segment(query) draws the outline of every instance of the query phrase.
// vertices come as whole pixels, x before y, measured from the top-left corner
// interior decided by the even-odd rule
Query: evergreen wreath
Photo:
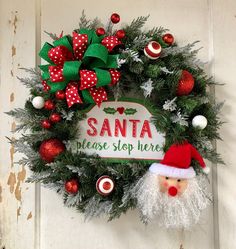
[[[21,138],[11,141],[16,151],[26,155],[18,163],[27,166],[33,171],[28,182],[41,182],[63,196],[65,205],[76,208],[79,212],[83,212],[86,218],[98,217],[103,214],[107,215],[109,220],[117,218],[128,210],[137,207],[137,201],[132,194],[133,185],[147,172],[151,162],[143,160],[136,160],[112,162],[95,155],[90,155],[80,152],[76,153],[69,149],[68,144],[78,138],[78,122],[85,117],[83,110],[92,105],[100,105],[103,100],[131,96],[143,100],[151,106],[154,111],[152,121],[155,125],[157,130],[165,134],[165,144],[162,150],[166,151],[172,144],[187,141],[195,146],[203,157],[214,163],[223,163],[212,144],[213,140],[220,138],[218,130],[222,123],[218,116],[222,104],[216,104],[214,98],[208,90],[217,83],[204,72],[201,62],[196,58],[198,50],[194,50],[195,43],[189,44],[183,47],[179,47],[171,34],[167,33],[167,29],[159,27],[148,30],[142,29],[148,17],[141,16],[119,30],[114,30],[114,24],[118,23],[120,19],[119,15],[114,13],[105,29],[98,19],[88,20],[83,11],[78,29],[74,31],[73,36],[59,36],[48,33],[54,41],[52,46],[46,42],[39,55],[48,61],[49,65],[40,67],[42,74],[37,70],[31,69],[24,69],[31,77],[18,79],[30,90],[31,95],[23,108],[18,108],[7,113],[20,121],[15,131],[22,132]],[[109,176],[109,188],[113,183],[114,191],[108,194],[101,193],[96,185],[99,178]],[[79,89],[76,83],[79,79],[78,70],[92,77],[97,77],[97,84],[90,82],[95,87],[91,87],[85,82],[83,87]],[[197,174],[202,174],[201,166],[194,160],[192,163]],[[193,118],[200,115],[202,119],[199,125],[194,125]],[[103,56],[108,50],[109,63],[101,62]],[[75,43],[76,39],[82,40],[81,45]],[[73,92],[75,98],[69,96],[68,91]],[[94,56],[93,46],[97,47]],[[61,57],[55,58],[58,53]],[[81,73],[80,79],[84,78]],[[146,221],[142,216],[141,220]],[[105,110],[111,112],[115,110]]]

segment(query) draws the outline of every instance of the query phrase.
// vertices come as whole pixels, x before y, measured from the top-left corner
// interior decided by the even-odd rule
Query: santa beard
[[[206,195],[207,191],[207,182],[206,178],[202,176],[193,178],[188,180],[188,186],[184,193],[176,197],[172,197],[165,193],[160,192],[158,180],[158,176],[149,172],[140,179],[136,185],[133,190],[133,195],[137,200],[137,205],[140,210],[142,214],[142,218],[144,222],[158,222],[159,225],[168,228],[183,228],[187,229],[198,222],[201,212],[201,210],[205,209],[209,204],[211,200],[211,195]]]

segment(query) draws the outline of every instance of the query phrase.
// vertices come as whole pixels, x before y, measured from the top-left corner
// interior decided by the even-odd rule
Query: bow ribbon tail
[[[94,102],[99,106],[100,106],[102,102],[108,100],[106,91],[105,90],[103,87],[99,87],[99,88],[94,87],[89,89],[88,90]]]
[[[79,103],[83,103],[78,93],[78,84],[76,82],[72,82],[68,84],[66,88],[66,96],[67,104],[69,108],[73,105]]]

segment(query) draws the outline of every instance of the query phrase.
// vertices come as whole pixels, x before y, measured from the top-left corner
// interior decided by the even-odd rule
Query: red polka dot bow
[[[41,65],[40,67],[42,71],[42,78],[45,84],[43,85],[47,85],[50,92],[55,92],[59,90],[66,89],[66,99],[69,107],[77,103],[95,103],[99,105],[104,101],[107,100],[106,86],[113,86],[119,81],[120,73],[116,70],[118,67],[117,61],[119,54],[110,54],[114,52],[114,48],[122,44],[116,36],[97,36],[95,32],[96,31],[83,29],[78,33],[73,31],[73,36],[64,36],[54,41],[53,45],[45,43],[39,54],[44,59],[50,63],[47,65]]]

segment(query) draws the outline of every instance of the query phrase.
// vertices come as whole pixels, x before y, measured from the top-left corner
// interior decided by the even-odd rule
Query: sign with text
[[[125,101],[108,101],[102,103],[100,107],[95,106],[87,112],[87,117],[83,120],[79,122],[79,127],[80,135],[76,146],[78,150],[90,155],[93,154],[97,154],[102,158],[125,159],[134,159],[157,160],[161,159],[163,157],[162,148],[164,142],[164,138],[162,134],[158,133],[154,125],[150,121],[152,115],[144,105],[138,103]]]

